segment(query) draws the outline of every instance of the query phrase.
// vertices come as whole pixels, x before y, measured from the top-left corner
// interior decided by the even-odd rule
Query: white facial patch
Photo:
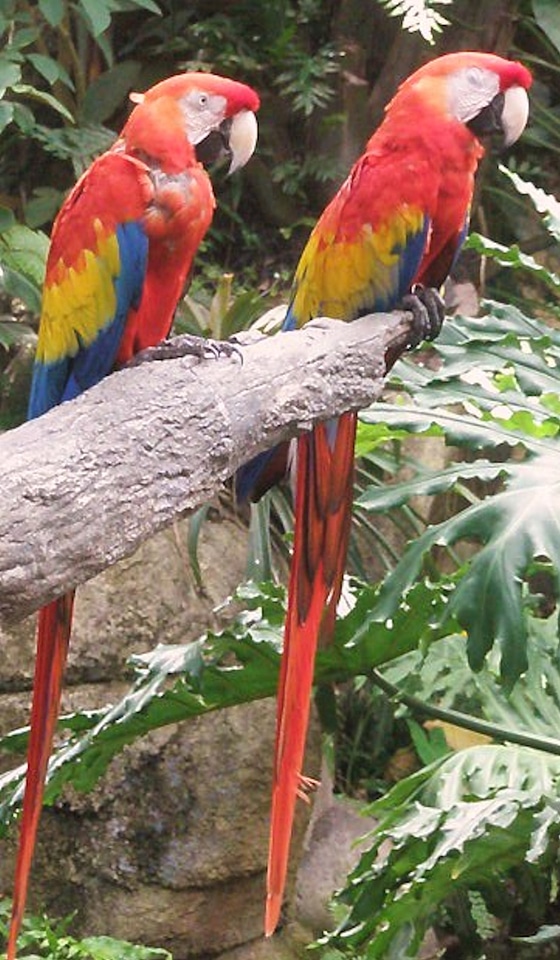
[[[227,102],[225,98],[216,94],[211,94],[203,90],[192,90],[179,101],[185,120],[187,136],[191,144],[195,146],[205,139],[210,133],[218,128],[225,116]]]
[[[500,81],[495,72],[474,66],[461,69],[450,76],[449,88],[450,96],[450,111],[455,118],[461,122],[466,124],[479,114],[494,98],[500,91]]]

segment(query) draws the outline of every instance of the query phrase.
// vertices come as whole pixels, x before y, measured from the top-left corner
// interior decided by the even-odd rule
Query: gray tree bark
[[[117,372],[83,395],[0,437],[2,496],[0,503],[0,622],[14,622],[136,550],[152,534],[206,501],[237,468],[257,453],[312,427],[313,422],[366,406],[380,395],[386,370],[409,342],[412,318],[408,312],[366,317],[350,324],[334,323],[259,340],[242,347],[243,363],[236,358],[198,361],[188,358],[151,363]]]

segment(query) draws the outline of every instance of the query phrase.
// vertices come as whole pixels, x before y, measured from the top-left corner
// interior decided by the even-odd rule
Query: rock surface
[[[214,954],[260,939],[263,915],[271,768],[276,704],[268,700],[222,711],[155,732],[123,750],[91,793],[79,794],[69,786],[54,807],[43,812],[29,904],[58,917],[76,911],[73,929],[78,934],[105,934],[168,948],[176,959]],[[112,568],[79,589],[63,709],[94,708],[119,698],[128,687],[127,656],[152,649],[157,643],[181,643],[197,637],[205,627],[219,625],[214,610],[243,578],[247,534],[228,520],[206,525],[200,550],[204,595],[197,590],[187,560],[185,524],[179,524],[145,544],[136,555]],[[0,728],[4,732],[27,722],[34,654],[34,622],[34,617],[0,636],[3,657],[0,678]],[[16,829],[12,830],[0,860],[0,888],[11,889]],[[310,809],[300,803],[293,865],[302,841]],[[317,774],[319,742],[316,729],[310,743],[308,772]],[[4,768],[15,765],[12,757],[2,758]]]

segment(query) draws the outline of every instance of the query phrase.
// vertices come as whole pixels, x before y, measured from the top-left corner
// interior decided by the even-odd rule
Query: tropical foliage
[[[461,939],[461,957],[538,955],[558,938],[558,845],[560,677],[558,666],[560,435],[558,299],[560,280],[547,255],[560,239],[554,157],[560,143],[555,90],[560,50],[560,14],[554,2],[517,2],[516,40],[541,76],[522,160],[488,183],[477,226],[489,216],[495,241],[473,233],[469,249],[485,262],[493,293],[479,316],[449,319],[438,342],[423,355],[398,362],[385,402],[362,414],[358,443],[358,489],[352,567],[334,645],[318,657],[317,684],[338,691],[339,749],[348,690],[377,729],[405,731],[420,768],[391,788],[369,742],[349,733],[349,754],[340,758],[337,783],[376,800],[368,811],[380,820],[370,845],[333,908],[338,927],[323,944],[328,955],[413,958],[428,928],[434,924],[450,951]],[[1,2],[0,106],[1,160],[0,260],[4,293],[26,304],[15,319],[0,319],[0,341],[7,361],[1,381],[2,399],[16,381],[15,357],[38,309],[48,225],[68,185],[96,153],[112,141],[128,91],[176,68],[191,67],[237,73],[265,91],[261,157],[244,186],[219,185],[222,211],[205,252],[220,265],[197,285],[181,310],[177,325],[226,337],[262,313],[262,291],[280,294],[297,239],[343,169],[341,145],[362,134],[341,110],[340,90],[349,61],[318,0],[237,3],[235,15],[219,6],[147,0],[41,0],[35,4]],[[187,646],[161,647],[133,661],[136,680],[125,698],[110,708],[63,717],[64,742],[51,763],[48,798],[52,803],[70,778],[78,789],[90,789],[119,750],[154,727],[274,694],[285,604],[282,587],[269,582],[240,589],[244,610],[228,627]],[[436,41],[461,3],[382,1],[395,37],[400,24]],[[22,798],[22,767],[0,777],[0,821],[5,830]],[[273,571],[266,504],[253,540],[261,569]],[[469,727],[490,740],[453,753],[451,732]],[[110,957],[102,942],[69,942],[65,956]],[[27,730],[3,737],[1,748],[23,754]],[[291,526],[287,500],[275,499],[280,535]],[[241,296],[226,271],[232,266],[245,272]],[[367,69],[352,79],[368,84],[376,57],[370,48]],[[46,926],[42,939],[41,956],[55,943]],[[427,445],[439,452],[436,464],[422,453]]]

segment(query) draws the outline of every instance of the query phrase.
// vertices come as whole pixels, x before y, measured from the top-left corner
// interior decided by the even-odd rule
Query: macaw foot
[[[299,786],[297,790],[297,796],[305,802],[309,804],[309,794],[317,789],[321,781],[299,774]]]
[[[184,334],[162,341],[156,345],[138,352],[129,362],[126,366],[137,366],[147,362],[179,358],[187,356],[193,356],[199,359],[216,359],[233,357],[243,362],[242,352],[234,342],[217,340],[189,334]]]
[[[441,329],[445,315],[445,305],[442,297],[435,288],[424,287],[420,284],[415,284],[410,294],[404,296],[399,304],[399,308],[411,312],[413,316],[413,325],[408,349],[412,349],[425,340],[431,341],[437,337]]]

